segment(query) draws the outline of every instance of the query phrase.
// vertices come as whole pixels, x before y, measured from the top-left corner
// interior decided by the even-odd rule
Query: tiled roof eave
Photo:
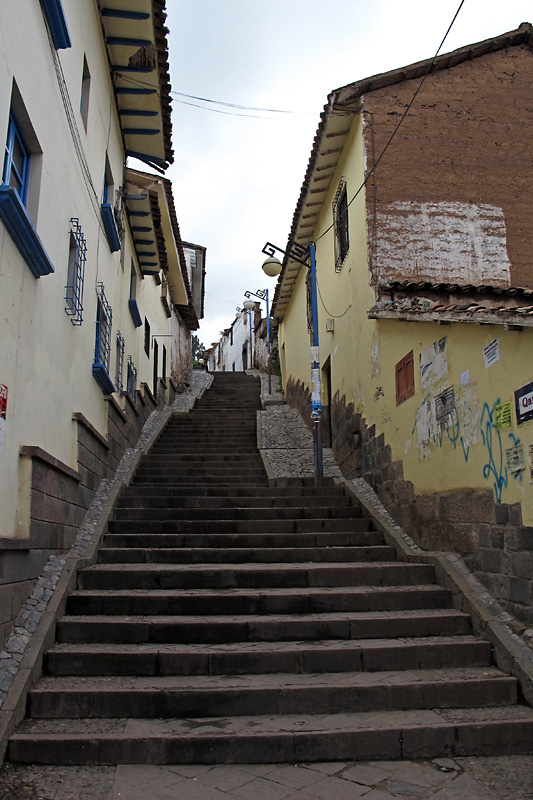
[[[500,325],[506,327],[533,327],[533,307],[521,313],[519,309],[509,309],[497,310],[479,309],[473,312],[459,311],[427,311],[396,309],[381,309],[374,307],[367,312],[368,319],[385,320],[395,320],[407,322],[429,322],[438,324],[467,323],[481,325]]]
[[[171,95],[168,43],[167,38],[165,0],[137,0],[137,7],[142,9],[142,18],[119,18],[118,14],[108,13],[111,9],[99,7],[103,34],[108,54],[110,70],[115,88],[117,109],[119,115],[126,155],[135,157],[163,172],[175,160],[172,148]],[[117,12],[126,11],[118,2]]]

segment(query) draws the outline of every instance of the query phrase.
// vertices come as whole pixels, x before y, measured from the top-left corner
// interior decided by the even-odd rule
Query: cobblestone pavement
[[[430,761],[374,762],[334,762],[293,765],[289,764],[200,766],[190,765],[94,767],[26,767],[7,765],[0,771],[0,800],[297,800],[357,800],[386,800],[416,798],[439,800],[531,800],[533,796],[533,756],[509,756],[511,757],[435,759]]]

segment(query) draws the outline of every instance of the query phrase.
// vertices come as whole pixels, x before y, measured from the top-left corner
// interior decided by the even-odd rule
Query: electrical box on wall
[[[326,328],[326,332],[334,332],[334,319],[330,318],[327,318],[325,324]]]

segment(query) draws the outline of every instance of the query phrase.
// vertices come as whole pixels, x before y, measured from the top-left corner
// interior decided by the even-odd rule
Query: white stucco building
[[[159,174],[173,161],[164,0],[117,0],[108,7],[96,0],[20,0],[2,4],[0,15],[0,134],[6,146],[0,189],[0,326],[3,342],[0,359],[0,643],[49,554],[68,547],[99,482],[113,471],[125,448],[135,442],[146,418],[159,405],[171,401],[180,384],[187,383],[191,368],[190,331],[197,329],[203,306],[204,248],[190,246],[203,265],[194,271],[188,267],[178,225],[170,183]],[[128,156],[144,162],[146,171],[125,169]]]

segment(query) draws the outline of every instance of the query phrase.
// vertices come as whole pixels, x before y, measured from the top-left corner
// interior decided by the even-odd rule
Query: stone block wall
[[[344,478],[362,477],[370,484],[391,515],[420,546],[428,550],[454,551],[460,554],[469,568],[503,607],[526,626],[533,626],[533,528],[522,524],[520,504],[496,504],[492,490],[472,490],[447,494],[436,493],[417,496],[412,483],[404,479],[402,461],[392,461],[392,454],[383,434],[376,436],[375,425],[368,426],[364,418],[354,410],[354,406],[337,393],[333,398],[331,411],[333,451]],[[289,379],[286,390],[287,402],[302,414],[305,421],[310,424],[310,398],[308,390],[300,383]]]
[[[77,469],[73,469],[40,448],[31,446],[21,448],[21,457],[31,458],[31,498],[29,539],[0,539],[0,648],[13,629],[14,621],[32,590],[34,585],[50,555],[67,550],[73,543],[79,527],[101,481],[113,474],[125,451],[136,444],[145,422],[155,409],[173,401],[176,395],[176,387],[172,380],[167,380],[155,400],[148,387],[143,384],[134,398],[127,397],[124,411],[112,396],[107,396],[107,436],[103,436],[81,413],[74,413],[73,418],[77,428]]]

